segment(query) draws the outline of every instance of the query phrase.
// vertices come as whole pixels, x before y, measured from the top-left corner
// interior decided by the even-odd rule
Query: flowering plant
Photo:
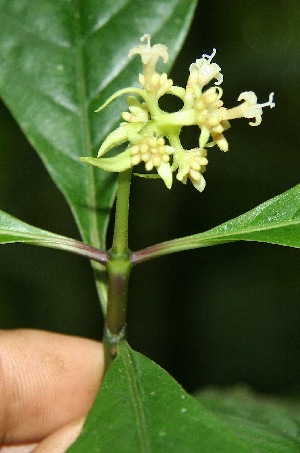
[[[149,359],[132,349],[126,341],[127,308],[129,280],[133,267],[145,261],[176,252],[238,241],[264,242],[300,248],[300,186],[295,187],[245,213],[210,230],[152,245],[140,250],[130,250],[128,238],[129,196],[133,167],[139,177],[161,179],[169,189],[176,180],[185,183],[189,180],[200,193],[205,187],[204,173],[211,147],[215,146],[224,152],[228,150],[226,134],[230,121],[236,118],[248,118],[252,127],[260,124],[264,106],[274,107],[272,92],[267,103],[259,104],[254,92],[242,92],[236,107],[227,108],[223,106],[221,69],[213,60],[217,51],[204,55],[190,66],[190,73],[185,87],[174,86],[166,73],[160,74],[157,69],[158,60],[173,61],[186,33],[196,4],[195,0],[152,0],[150,13],[149,2],[135,0],[106,2],[95,1],[31,2],[1,2],[0,26],[0,91],[5,102],[14,115],[32,146],[37,150],[55,182],[68,201],[83,240],[77,240],[35,227],[0,210],[0,244],[17,242],[53,248],[74,253],[89,260],[92,265],[105,324],[103,338],[105,352],[106,374],[98,395],[78,439],[69,449],[69,453],[93,453],[100,452],[136,453],[197,452],[206,453],[299,452],[299,416],[285,403],[262,401],[243,388],[230,393],[211,390],[201,393],[199,400],[190,396],[171,376]],[[163,36],[168,46],[150,43],[150,34],[142,36],[145,43],[130,50],[129,56],[140,55],[144,72],[138,76],[140,87],[135,87],[126,55],[133,39],[137,41],[145,22],[152,33]],[[128,111],[123,112],[121,125],[111,133],[116,114],[111,115],[112,101],[122,95],[128,95]],[[184,149],[181,138],[182,127],[198,126],[199,138],[194,149]],[[180,99],[182,106],[179,111],[170,113],[161,109],[160,100],[166,93]],[[116,179],[114,173],[118,173],[117,198],[112,244],[107,244],[107,227],[112,206],[115,199]],[[106,98],[113,82],[115,87],[132,86],[118,90],[99,110],[101,114],[96,115],[94,111],[100,97]],[[61,448],[56,436],[49,435],[46,451]],[[74,287],[67,316],[74,312]],[[59,372],[64,367],[59,359],[55,364]],[[53,217],[61,219],[59,209],[55,209]],[[194,343],[195,329],[188,326]],[[19,162],[21,153],[17,148],[15,160]],[[139,295],[139,302],[144,310],[143,297]],[[127,149],[114,149],[126,143]],[[59,416],[61,402],[58,398],[57,405]],[[11,424],[3,419],[4,429]],[[40,384],[34,391],[38,394],[42,388]],[[15,422],[16,431],[20,433],[20,426]],[[20,405],[14,403],[13,414]],[[191,276],[195,269],[191,265],[189,271]],[[187,303],[183,310],[192,310]],[[6,418],[11,410],[3,411]],[[185,344],[184,334],[179,339]],[[81,323],[82,311],[78,310]]]
[[[144,162],[146,171],[149,172],[155,168],[167,187],[171,188],[173,180],[173,173],[177,171],[176,179],[184,183],[189,179],[197,190],[202,192],[206,184],[203,174],[208,163],[206,148],[216,145],[224,152],[228,151],[228,142],[222,133],[230,127],[229,120],[243,117],[255,120],[249,123],[252,127],[261,124],[262,108],[267,106],[274,108],[273,93],[270,94],[268,103],[258,104],[256,94],[250,91],[241,93],[237,101],[244,101],[236,107],[229,109],[225,108],[221,99],[223,92],[220,86],[223,81],[220,67],[212,61],[216,53],[215,48],[210,56],[205,54],[190,66],[190,74],[185,88],[174,86],[172,80],[168,78],[167,73],[159,74],[156,70],[157,63],[160,57],[166,63],[169,57],[167,47],[161,44],[150,45],[150,34],[144,34],[140,40],[148,43],[130,49],[129,57],[139,53],[143,64],[143,74],[139,74],[139,83],[142,88],[136,88],[132,87],[119,90],[104,103],[97,111],[98,113],[117,97],[128,93],[132,93],[142,98],[142,102],[135,96],[130,96],[127,100],[129,111],[121,113],[123,120],[118,129],[114,130],[101,145],[97,158],[83,157],[81,160],[107,171],[120,172]],[[182,127],[197,125],[200,131],[198,147],[187,150],[181,145],[180,135]],[[163,111],[159,105],[159,100],[165,94],[170,94],[179,98],[183,104],[179,112],[170,113]],[[103,157],[110,149],[125,142],[129,142],[125,151],[113,157]],[[214,87],[206,88],[213,79],[217,79]],[[148,177],[144,173],[138,176]]]

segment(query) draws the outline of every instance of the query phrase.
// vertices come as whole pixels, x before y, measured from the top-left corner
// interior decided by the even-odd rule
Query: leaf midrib
[[[136,416],[136,428],[138,433],[140,444],[140,449],[141,453],[151,453],[152,451],[150,444],[149,436],[147,428],[147,423],[145,411],[144,412],[142,398],[138,384],[138,371],[135,364],[133,355],[127,347],[125,352],[122,356],[124,362],[124,366],[126,370],[128,385],[130,389],[129,394],[131,399],[133,410]]]
[[[81,155],[92,156],[92,148],[91,131],[88,112],[89,104],[87,93],[86,77],[85,74],[84,65],[83,46],[84,42],[81,24],[81,15],[80,11],[79,0],[74,0],[74,8],[76,11],[75,18],[75,40],[74,44],[76,55],[76,77],[78,85],[79,103],[79,111],[82,142],[83,147]],[[87,203],[88,215],[90,219],[89,226],[89,238],[91,245],[101,248],[99,222],[97,214],[96,188],[94,168],[91,166],[83,166],[83,171],[85,171],[87,175],[87,191],[86,195],[87,199]],[[85,236],[83,230],[82,232],[83,237]]]

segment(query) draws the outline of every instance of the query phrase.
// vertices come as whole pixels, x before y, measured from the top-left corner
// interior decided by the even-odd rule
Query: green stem
[[[128,226],[129,204],[130,187],[132,170],[131,169],[124,171],[119,174],[118,185],[117,199],[116,208],[115,225],[114,230],[113,242],[111,254],[120,256],[129,254],[128,243]]]
[[[131,175],[131,169],[119,174],[117,198],[115,223],[112,247],[109,254],[109,259],[107,265],[108,289],[108,295],[107,310],[105,322],[104,341],[105,350],[106,368],[107,370],[116,355],[117,345],[125,336],[128,284],[131,267],[131,255],[128,246],[128,224],[129,202]]]

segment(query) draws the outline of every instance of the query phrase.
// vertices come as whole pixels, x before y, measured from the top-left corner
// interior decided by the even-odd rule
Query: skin
[[[102,344],[92,340],[36,330],[7,330],[0,333],[0,453],[64,453],[67,449],[76,439],[81,431],[84,420],[97,394],[104,372],[104,356]]]

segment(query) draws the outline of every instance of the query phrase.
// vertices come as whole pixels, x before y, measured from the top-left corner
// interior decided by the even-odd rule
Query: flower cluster
[[[206,183],[203,174],[208,163],[206,148],[216,145],[224,152],[228,151],[229,145],[223,133],[230,127],[230,120],[242,117],[253,120],[248,123],[252,126],[258,126],[262,119],[263,107],[274,108],[273,93],[270,94],[268,102],[258,105],[255,93],[250,91],[241,93],[237,100],[242,102],[237,106],[229,109],[225,108],[221,99],[223,92],[220,86],[223,81],[223,77],[220,67],[212,61],[216,53],[215,48],[210,56],[205,54],[190,66],[188,80],[185,88],[174,86],[172,80],[168,78],[166,73],[161,74],[156,71],[157,62],[161,58],[165,64],[168,60],[167,47],[161,44],[151,46],[150,35],[146,34],[140,39],[147,42],[130,50],[129,57],[139,54],[143,65],[143,73],[138,75],[141,88],[130,87],[120,90],[108,99],[105,104],[98,109],[99,112],[118,96],[125,94],[131,94],[127,99],[128,111],[122,113],[123,121],[118,128],[111,133],[101,145],[97,158],[85,157],[80,159],[107,171],[120,172],[143,163],[147,173],[138,175],[146,177],[148,173],[156,169],[156,174],[151,173],[151,177],[162,178],[168,188],[172,186],[173,174],[177,174],[175,178],[185,184],[188,178],[199,192],[203,191]],[[182,145],[180,139],[180,133],[183,126],[199,126],[199,143],[197,148],[186,150]],[[182,100],[184,106],[177,112],[169,113],[159,108],[159,99],[166,93],[176,96]],[[103,157],[110,149],[124,143],[128,143],[127,148],[122,152],[112,157]],[[214,80],[214,86],[206,87]]]

